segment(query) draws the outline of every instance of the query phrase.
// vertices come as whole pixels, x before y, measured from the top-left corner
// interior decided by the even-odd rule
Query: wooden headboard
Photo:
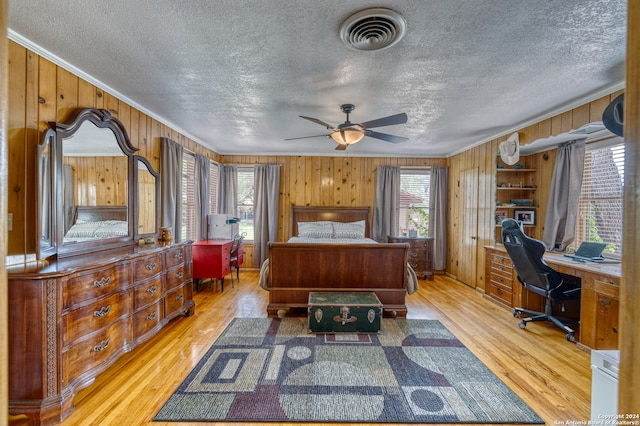
[[[94,222],[110,220],[128,221],[127,212],[127,206],[77,206],[73,223],[77,223],[77,220],[82,220],[86,222]]]
[[[291,213],[291,228],[292,236],[298,236],[298,231],[297,222],[304,222],[327,221],[344,222],[352,222],[365,220],[365,237],[371,238],[370,215],[370,207],[344,207],[312,206],[297,206],[293,205]]]

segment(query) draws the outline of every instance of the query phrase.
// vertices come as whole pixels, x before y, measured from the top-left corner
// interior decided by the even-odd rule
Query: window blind
[[[195,160],[194,156],[185,152],[183,156],[182,187],[182,207],[181,212],[182,216],[181,229],[180,229],[182,241],[191,240],[196,240],[196,229],[195,224],[196,220],[195,207]]]
[[[430,170],[424,169],[401,169],[400,176],[400,196],[399,219],[399,226],[398,235],[409,235],[411,230],[415,230],[418,236],[428,236],[430,195]]]
[[[209,214],[217,214],[218,212],[217,204],[218,186],[218,173],[219,169],[216,163],[210,162],[209,187],[210,197]]]
[[[254,241],[254,204],[255,184],[254,177],[255,173],[253,167],[238,167],[238,179],[237,210],[240,217],[239,230],[240,234],[246,233],[245,240],[250,241]]]
[[[588,144],[585,156],[585,165],[577,224],[575,248],[583,241],[603,242],[608,244],[604,254],[615,256],[621,256],[622,252],[623,193],[624,177],[624,143],[617,143],[607,146],[597,146],[590,148]]]

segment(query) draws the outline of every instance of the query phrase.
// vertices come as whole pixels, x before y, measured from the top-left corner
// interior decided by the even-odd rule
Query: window
[[[209,181],[209,193],[210,197],[209,214],[217,214],[218,212],[217,204],[218,186],[218,167],[216,163],[210,162],[209,168],[210,172]]]
[[[398,235],[413,235],[413,230],[417,231],[415,235],[425,237],[429,235],[429,216],[430,194],[430,171],[425,169],[401,169],[400,176],[400,193],[399,226]]]
[[[181,212],[182,217],[180,233],[182,241],[191,240],[196,240],[196,231],[195,192],[195,160],[194,156],[185,152],[183,155],[182,174],[182,189]]]
[[[603,146],[603,144],[594,144],[591,148],[588,144],[585,159],[585,166],[576,229],[576,239],[573,244],[577,248],[582,241],[604,242],[608,244],[603,253],[616,257],[621,257],[622,253],[623,194],[624,174],[624,143],[619,142],[622,139],[616,138],[613,143]]]
[[[246,232],[245,240],[252,241],[254,240],[254,196],[255,190],[254,171],[254,167],[238,167],[237,171],[238,179],[237,209],[240,220],[239,227],[239,232],[241,235]]]

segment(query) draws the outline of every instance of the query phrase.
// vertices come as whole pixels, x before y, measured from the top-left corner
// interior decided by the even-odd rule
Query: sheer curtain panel
[[[268,256],[268,242],[278,240],[278,215],[279,199],[280,165],[263,165],[255,167],[255,188],[254,249],[254,267],[260,267],[264,261]]]
[[[219,171],[219,179],[220,183],[219,188],[218,210],[220,214],[227,214],[236,217],[238,216],[237,205],[238,177],[236,166],[221,165]]]
[[[209,211],[210,197],[210,192],[209,188],[210,180],[210,160],[206,157],[197,153],[195,156],[195,194],[196,236],[199,240],[203,240],[207,239],[207,215]]]
[[[549,250],[563,251],[575,239],[575,227],[584,169],[585,151],[585,143],[583,139],[578,141],[570,141],[559,145],[550,190],[544,228],[543,241]]]
[[[430,236],[434,238],[433,270],[437,271],[444,271],[446,267],[447,216],[448,212],[447,197],[448,199],[448,167],[444,166],[431,167],[430,192],[430,201],[429,228]]]
[[[391,166],[378,166],[377,172],[376,190],[374,204],[372,239],[379,242],[387,242],[387,236],[396,234],[398,226],[398,218],[400,186],[400,168]]]
[[[181,238],[181,233],[179,231],[181,223],[181,183],[183,152],[183,147],[175,142],[167,138],[161,138],[161,161],[162,167],[160,175],[161,179],[161,222],[163,227],[171,227],[173,230],[173,235],[176,242],[180,242]]]

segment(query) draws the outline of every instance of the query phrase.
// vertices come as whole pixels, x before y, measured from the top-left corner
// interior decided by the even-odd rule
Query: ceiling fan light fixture
[[[351,145],[356,143],[362,140],[365,136],[364,132],[358,130],[350,129],[346,129],[344,130],[336,131],[330,134],[330,136],[333,140],[339,144],[344,145]]]

